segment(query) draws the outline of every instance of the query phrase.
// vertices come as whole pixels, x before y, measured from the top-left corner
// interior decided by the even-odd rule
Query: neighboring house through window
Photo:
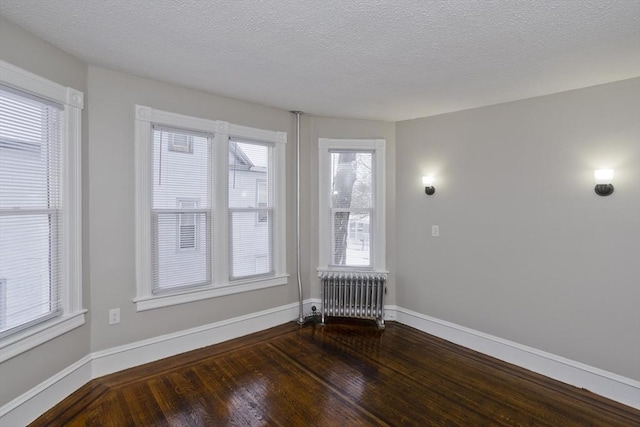
[[[151,173],[152,179],[151,196],[152,253],[151,251],[153,281],[152,294],[160,294],[182,289],[190,289],[205,286],[211,283],[211,249],[209,236],[211,232],[212,210],[210,177],[212,172],[211,153],[213,135],[202,133],[191,133],[182,129],[159,125],[154,125],[152,129],[151,164]],[[191,155],[186,155],[181,151],[172,150],[172,143],[177,140],[190,141]],[[196,240],[201,243],[196,250]]]
[[[270,203],[271,198],[269,181],[273,175],[273,144],[259,143],[245,139],[231,138],[229,142],[230,153],[234,153],[234,159],[242,158],[243,162],[235,162],[229,164],[229,198],[231,258],[231,278],[236,279],[253,276],[268,275],[273,273],[272,261],[273,235],[273,207]],[[259,263],[255,262],[257,257],[263,260]]]

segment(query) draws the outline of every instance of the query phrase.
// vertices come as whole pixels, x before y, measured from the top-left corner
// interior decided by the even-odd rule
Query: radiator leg
[[[321,277],[320,283],[321,281],[321,305],[320,309],[321,323],[324,323],[324,316],[325,302],[326,288],[325,279]]]

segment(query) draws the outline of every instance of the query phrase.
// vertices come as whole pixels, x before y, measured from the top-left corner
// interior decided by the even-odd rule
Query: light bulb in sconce
[[[614,173],[614,169],[600,169],[594,171],[594,176],[596,185],[595,188],[595,193],[601,196],[607,196],[613,193],[614,189],[612,184]]]
[[[423,176],[422,179],[423,184],[425,187],[425,193],[428,195],[432,195],[435,193],[435,189],[433,185],[434,181],[434,177],[430,175],[431,176]]]

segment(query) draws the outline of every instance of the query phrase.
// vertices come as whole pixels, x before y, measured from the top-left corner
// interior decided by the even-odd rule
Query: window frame
[[[386,273],[386,216],[385,212],[386,202],[386,168],[385,149],[386,141],[382,139],[341,139],[319,138],[318,142],[319,176],[319,258],[318,271],[366,271]],[[373,194],[374,200],[370,216],[369,232],[371,237],[371,261],[369,266],[340,266],[332,264],[332,249],[334,245],[331,225],[334,211],[342,209],[332,207],[331,198],[331,152],[346,151],[372,152],[374,168],[373,185]],[[359,208],[349,208],[349,210],[370,210]]]
[[[164,111],[141,105],[135,105],[135,135],[136,247],[136,296],[133,300],[136,304],[137,311],[147,310],[287,284],[288,280],[286,269],[286,168],[285,161],[287,132],[259,129],[226,122],[195,117]],[[211,262],[212,282],[206,286],[195,289],[184,288],[160,294],[152,292],[152,226],[151,222],[152,184],[152,165],[151,150],[153,125],[184,129],[188,131],[212,134],[213,154],[212,218],[211,237],[213,258]],[[229,159],[229,138],[239,138],[273,145],[274,196],[273,205],[274,222],[273,239],[273,252],[274,274],[267,277],[251,277],[239,280],[230,280],[229,224],[228,211]]]
[[[0,60],[0,82],[4,85],[37,97],[62,105],[62,125],[61,170],[62,174],[61,191],[61,222],[62,230],[60,234],[62,255],[59,265],[61,269],[61,313],[49,319],[17,331],[0,339],[0,363],[80,326],[85,323],[85,314],[87,310],[82,308],[82,260],[81,163],[81,125],[84,94],[80,91],[59,84]]]

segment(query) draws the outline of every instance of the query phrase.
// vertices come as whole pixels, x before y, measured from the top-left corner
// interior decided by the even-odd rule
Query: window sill
[[[288,284],[288,275],[283,275],[275,277],[236,281],[232,283],[217,286],[202,290],[193,291],[164,295],[138,297],[134,299],[137,311],[144,311],[164,307],[197,301],[245,292]]]
[[[54,318],[25,330],[9,336],[3,339],[0,343],[0,363],[12,358],[37,346],[57,337],[82,325],[85,323],[85,314],[88,310],[82,310],[76,313]]]

